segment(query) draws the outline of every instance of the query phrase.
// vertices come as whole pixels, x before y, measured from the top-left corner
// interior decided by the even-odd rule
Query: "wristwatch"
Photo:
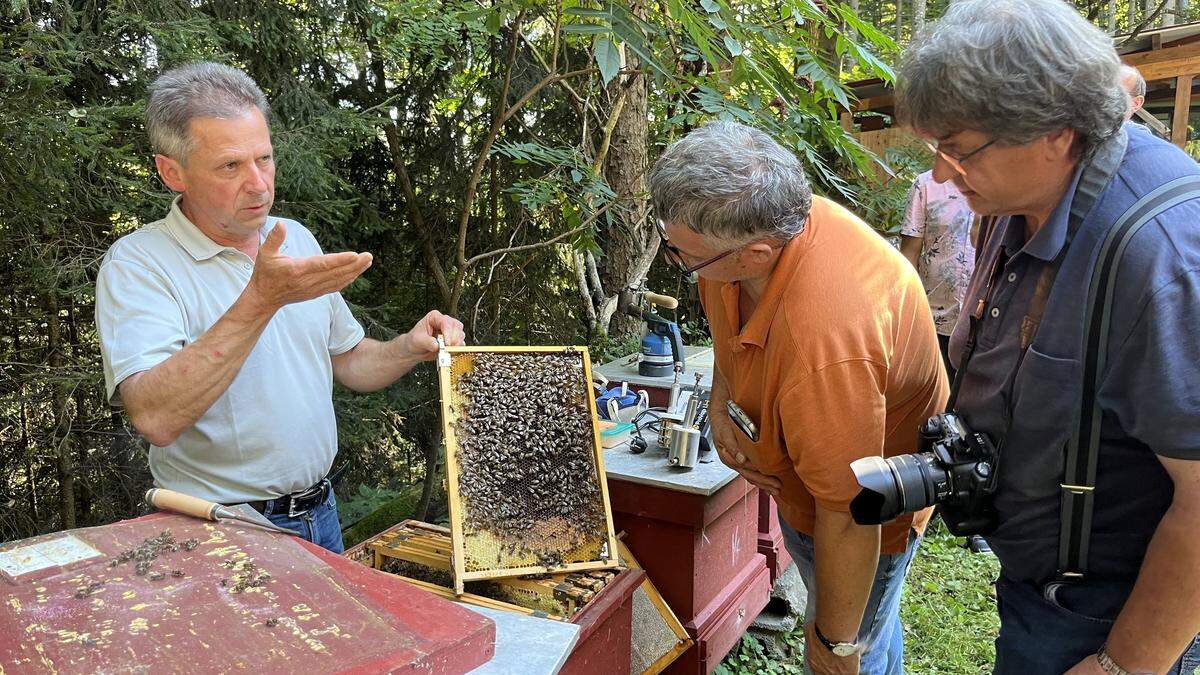
[[[853,642],[833,642],[823,635],[815,621],[813,624],[813,631],[818,640],[830,651],[836,656],[843,657],[850,656],[858,652],[859,648],[858,644]]]

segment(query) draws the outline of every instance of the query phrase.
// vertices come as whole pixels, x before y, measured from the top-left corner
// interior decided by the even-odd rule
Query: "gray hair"
[[[1110,37],[1081,17],[1075,9],[1061,0],[960,0],[951,4],[943,18],[924,31],[907,51],[900,69],[897,102],[902,121],[923,132],[940,137],[968,129],[979,131],[1007,145],[1021,145],[1067,126],[1079,134],[1078,150],[1086,154],[1121,126],[1126,108],[1125,94],[1118,81],[1119,60]]]
[[[160,75],[149,87],[149,98],[146,109],[146,128],[154,152],[184,162],[195,145],[188,126],[192,119],[207,117],[229,119],[240,117],[251,107],[259,108],[265,118],[270,111],[264,94],[254,81],[242,71],[223,64],[208,62],[199,62],[177,67]]]
[[[1127,64],[1121,64],[1119,71],[1119,78],[1123,87],[1128,87],[1127,92],[1133,97],[1145,97],[1147,85],[1146,81],[1138,69]]]
[[[749,240],[755,238],[791,239],[802,231],[812,204],[812,192],[799,160],[764,132],[736,122],[719,121],[709,123],[674,142],[656,162],[649,176],[652,204],[657,216],[665,222],[685,226],[700,234],[731,240]]]

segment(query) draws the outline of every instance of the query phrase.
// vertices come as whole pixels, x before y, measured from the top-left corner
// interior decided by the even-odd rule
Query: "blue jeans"
[[[995,675],[1060,675],[1090,655],[1095,654],[1104,643],[1132,587],[1131,583],[1116,583],[1093,580],[1069,584],[1050,584],[1040,589],[1032,583],[1013,581],[1002,575],[995,584],[1001,625],[996,647]],[[1198,635],[1170,671],[1170,675],[1191,675],[1200,665],[1200,637]]]
[[[898,615],[904,582],[920,540],[911,530],[908,546],[903,553],[880,555],[875,576],[856,642],[861,646],[860,674],[865,675],[903,675],[903,628]],[[817,587],[814,563],[814,543],[811,536],[797,532],[781,519],[780,523],[787,549],[796,564],[808,592],[804,623],[815,620],[819,591]],[[805,673],[809,672],[806,655]],[[811,648],[825,648],[818,644]]]
[[[268,502],[264,514],[274,524],[299,532],[305,539],[340,555],[344,550],[335,497],[331,489],[329,495],[324,502],[307,513],[294,518],[288,516],[286,511],[278,513],[272,511],[276,502]]]

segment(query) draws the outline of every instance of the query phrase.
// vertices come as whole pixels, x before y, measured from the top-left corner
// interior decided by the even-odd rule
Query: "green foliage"
[[[361,504],[373,503],[374,507],[355,522],[351,523],[342,510],[343,502],[339,502],[339,515],[343,529],[343,543],[347,549],[383,531],[404,520],[417,517],[416,511],[420,500],[421,486],[415,485],[407,488],[385,501],[377,501],[376,496],[381,492],[374,492],[370,498],[364,498]]]
[[[399,496],[396,491],[384,488],[373,488],[360,482],[355,493],[348,497],[339,497],[338,502],[338,515],[343,529],[350,527],[368,515]]]

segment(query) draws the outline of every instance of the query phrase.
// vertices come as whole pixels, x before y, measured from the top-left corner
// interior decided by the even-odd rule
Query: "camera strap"
[[[1112,309],[1112,298],[1116,283],[1116,274],[1120,260],[1132,239],[1142,227],[1166,210],[1186,201],[1200,197],[1200,175],[1176,178],[1148,193],[1127,209],[1108,230],[1101,245],[1090,283],[1084,327],[1083,398],[1076,426],[1067,444],[1063,481],[1061,485],[1061,522],[1058,569],[1061,578],[1078,580],[1087,572],[1089,545],[1094,505],[1094,492],[1098,459],[1102,416],[1098,396],[1105,368]]]

